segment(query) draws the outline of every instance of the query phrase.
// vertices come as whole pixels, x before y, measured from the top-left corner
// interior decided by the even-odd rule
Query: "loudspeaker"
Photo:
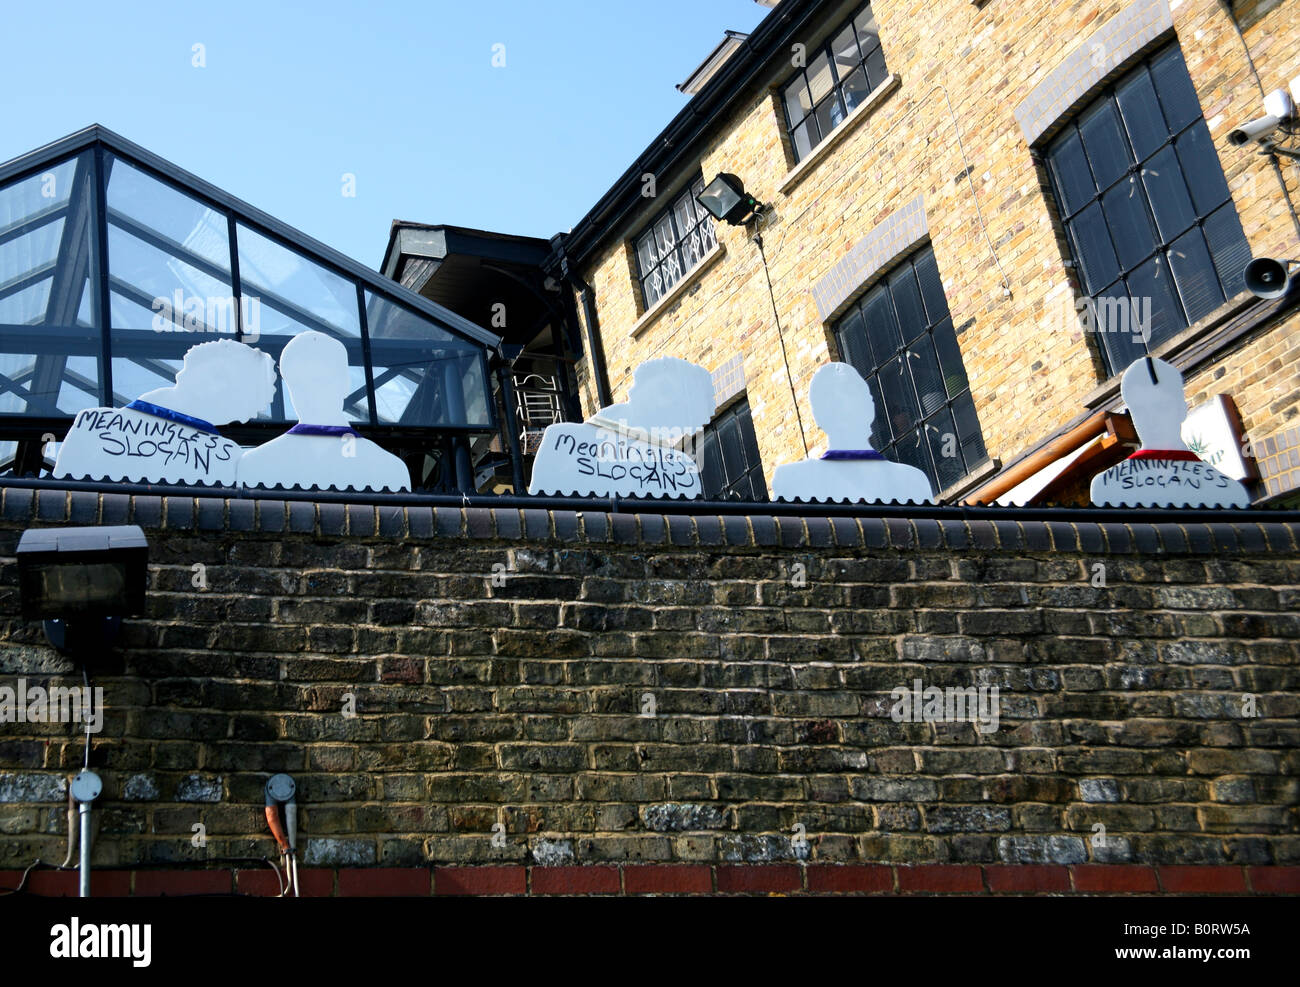
[[[1245,286],[1255,295],[1264,299],[1273,299],[1281,297],[1288,288],[1287,263],[1272,258],[1260,257],[1249,262],[1244,271]]]

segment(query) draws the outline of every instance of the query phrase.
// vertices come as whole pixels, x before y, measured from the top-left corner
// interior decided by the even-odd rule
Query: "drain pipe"
[[[552,249],[559,262],[560,275],[580,293],[583,313],[583,324],[592,378],[595,386],[599,407],[606,407],[614,403],[609,385],[595,302],[595,291],[572,268],[564,246],[567,234],[557,234],[551,241]]]
[[[90,885],[92,830],[91,803],[102,793],[102,780],[93,772],[85,768],[71,783],[70,791],[79,804],[80,822],[80,840],[79,893],[82,898],[90,898]]]
[[[297,807],[295,798],[296,786],[291,776],[284,773],[279,773],[269,778],[265,786],[265,815],[280,852],[286,874],[289,879],[295,897],[299,897],[296,851],[297,833]],[[284,810],[285,821],[281,824],[280,813],[281,806]]]

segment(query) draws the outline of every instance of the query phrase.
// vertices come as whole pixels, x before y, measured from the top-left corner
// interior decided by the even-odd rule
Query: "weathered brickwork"
[[[740,110],[720,126],[699,160],[705,180],[730,171],[775,212],[763,235],[791,371],[813,453],[825,447],[807,404],[807,383],[818,366],[836,356],[815,288],[852,264],[856,244],[920,197],[989,453],[1005,464],[1085,411],[1085,399],[1107,380],[1095,346],[1074,311],[1078,289],[1043,170],[1016,116],[1025,103],[1040,118],[1078,102],[1079,94],[1065,86],[1048,101],[1051,80],[1069,63],[1090,83],[1124,69],[1122,56],[1146,46],[1168,14],[1197,92],[1249,244],[1256,256],[1294,257],[1297,233],[1269,159],[1226,142],[1230,129],[1261,114],[1261,96],[1241,42],[1217,0],[1041,0],[976,5],[960,0],[873,0],[885,57],[901,82],[828,152],[782,191],[794,166],[775,89],[789,75],[789,63],[775,64]],[[663,354],[686,358],[713,370],[739,353],[745,357],[748,393],[767,479],[777,465],[805,456],[758,251],[741,228],[718,227],[725,254],[633,337],[630,329],[643,316],[625,242],[659,206],[652,200],[591,263],[584,276],[594,286],[613,397],[623,400],[635,366]],[[1188,372],[1189,400],[1220,392],[1231,393],[1256,444],[1294,424],[1300,411],[1300,383],[1296,373],[1300,318],[1294,311],[1282,323],[1226,346]],[[1266,90],[1285,86],[1300,75],[1300,0],[1239,0],[1234,7]],[[1282,162],[1291,201],[1300,203],[1300,166]],[[823,23],[828,31],[851,7],[828,2]],[[681,184],[688,175],[657,176],[661,194]],[[1176,363],[1190,341],[1179,337],[1165,355]]]
[[[19,619],[13,548],[30,523],[141,523],[151,541],[149,616],[127,622],[120,652],[93,676],[109,707],[90,760],[105,782],[95,863],[110,868],[270,852],[261,805],[267,774],[287,770],[298,780],[306,864],[312,868],[623,864],[817,863],[1051,865],[1086,874],[1092,864],[1235,866],[1300,865],[1300,697],[1300,524],[1123,524],[676,516],[471,509],[389,508],[76,494],[7,489],[0,514],[0,683],[80,684],[33,623]],[[66,777],[83,763],[83,737],[72,724],[0,725],[0,869],[62,858]],[[919,680],[927,687],[999,687],[999,723],[987,734],[972,722],[896,722],[891,691]],[[206,827],[207,848],[190,845],[197,823]]]

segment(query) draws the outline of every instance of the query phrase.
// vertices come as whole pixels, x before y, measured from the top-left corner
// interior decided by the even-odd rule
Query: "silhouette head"
[[[815,422],[827,434],[829,450],[851,449],[862,450],[871,448],[870,437],[875,415],[874,400],[867,384],[855,368],[848,364],[832,362],[823,366],[814,375],[809,388],[809,396]]]
[[[297,335],[284,347],[280,360],[280,373],[296,416],[301,423],[326,425],[349,424],[342,407],[350,388],[347,349],[338,339],[317,331],[307,331]]]
[[[1187,408],[1182,375],[1174,366],[1164,361],[1147,357],[1137,360],[1128,367],[1121,378],[1121,394],[1144,449],[1186,450],[1186,446],[1181,437],[1181,426],[1187,415]]]
[[[647,361],[637,367],[627,401],[600,409],[598,417],[607,421],[624,423],[627,429],[682,435],[697,432],[708,424],[716,407],[714,387],[711,374],[702,367],[678,358],[666,357]]]
[[[149,394],[168,406],[216,424],[250,420],[269,407],[275,392],[275,366],[271,356],[240,342],[227,339],[195,345],[185,353],[173,387],[160,389]]]

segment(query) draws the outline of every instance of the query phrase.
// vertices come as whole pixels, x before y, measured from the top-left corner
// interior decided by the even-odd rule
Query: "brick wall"
[[[692,864],[721,890],[732,865],[794,866],[798,888],[811,888],[814,864],[878,865],[901,888],[929,865],[964,865],[968,890],[990,889],[997,866],[1042,865],[1071,887],[1096,864],[1158,866],[1221,865],[1246,882],[1245,868],[1300,864],[1297,662],[1300,657],[1300,523],[1126,524],[672,516],[504,510],[371,507],[5,490],[0,515],[0,685],[80,682],[18,610],[14,545],[30,524],[141,523],[151,540],[149,616],[127,622],[120,652],[95,675],[110,708],[90,760],[105,782],[95,866],[112,869],[270,853],[261,793],[268,773],[287,770],[298,780],[306,865],[314,870],[435,867],[530,866],[529,889],[561,879],[546,868],[608,866],[587,876],[619,890],[633,864]],[[0,871],[63,858],[64,780],[82,764],[83,737],[69,724],[0,724]],[[986,734],[971,723],[896,723],[889,691],[919,679],[927,686],[999,686],[1000,725]],[[207,848],[190,845],[196,823],[206,828]]]
[[[1260,95],[1240,40],[1217,0],[1030,0],[976,6],[961,0],[873,0],[888,67],[901,81],[848,135],[792,184],[786,184],[793,167],[774,90],[792,71],[784,61],[756,82],[756,90],[710,139],[699,160],[706,181],[723,170],[740,176],[754,195],[774,208],[765,246],[796,393],[791,395],[758,253],[743,229],[718,226],[726,254],[633,338],[630,331],[643,313],[624,244],[663,202],[662,196],[687,176],[657,175],[660,194],[592,260],[585,277],[594,287],[614,400],[624,400],[634,367],[653,356],[678,356],[713,369],[740,353],[766,477],[778,465],[804,457],[793,407],[797,395],[813,454],[825,447],[806,400],[809,378],[833,353],[817,290],[854,266],[854,249],[920,197],[989,454],[1006,463],[1085,411],[1085,399],[1107,380],[1094,341],[1081,328],[1074,310],[1079,291],[1050,200],[1046,174],[1036,163],[1015,111],[1096,35],[1108,58],[1169,13],[1250,246],[1256,256],[1293,256],[1297,233],[1268,159],[1226,142],[1231,128],[1262,113]],[[1191,403],[1216,393],[1232,394],[1255,445],[1295,424],[1300,408],[1295,363],[1300,317],[1295,311],[1284,322],[1225,349],[1187,376]],[[1266,90],[1286,86],[1300,74],[1298,0],[1237,2],[1236,10]],[[1300,204],[1300,165],[1283,162],[1291,200]],[[854,6],[826,3],[825,28]],[[1012,295],[1006,297],[993,250],[1006,273]]]

